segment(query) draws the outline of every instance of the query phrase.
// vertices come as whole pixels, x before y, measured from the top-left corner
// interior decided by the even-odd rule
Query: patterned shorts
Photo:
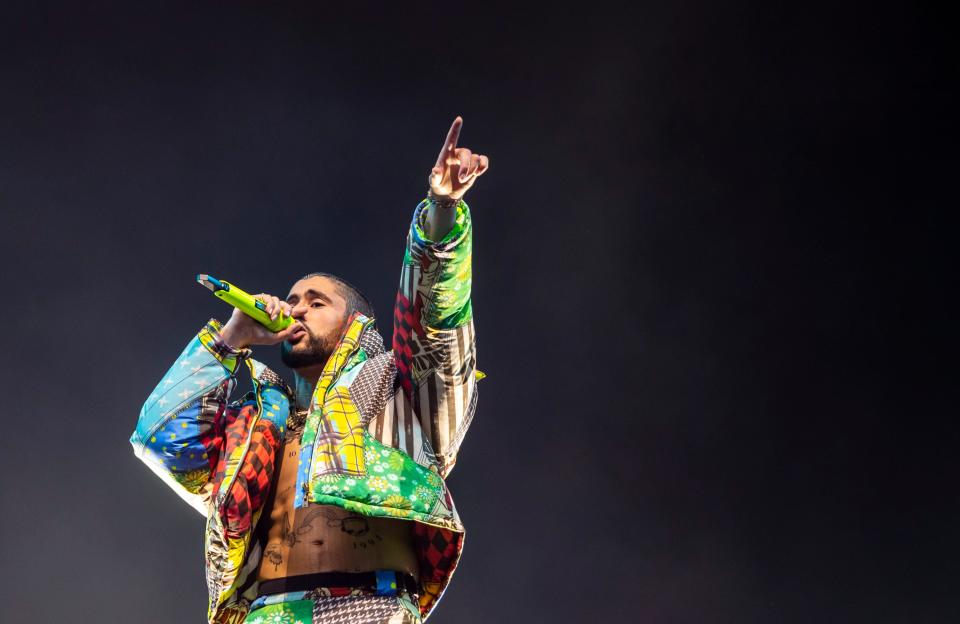
[[[298,591],[260,596],[252,603],[244,624],[421,624],[416,597],[403,589],[385,593],[371,589],[351,588],[320,587],[309,591]]]

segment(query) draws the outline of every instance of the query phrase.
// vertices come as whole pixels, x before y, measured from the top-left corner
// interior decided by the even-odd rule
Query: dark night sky
[[[190,338],[211,315],[225,321],[230,311],[192,281],[204,271],[251,289],[284,294],[299,275],[318,270],[340,274],[369,292],[387,331],[409,218],[453,116],[465,117],[460,144],[490,156],[491,168],[467,195],[474,217],[474,305],[482,381],[477,415],[449,483],[468,531],[463,560],[432,621],[443,622],[955,622],[960,618],[956,481],[950,478],[958,441],[947,297],[955,285],[943,216],[955,201],[956,61],[947,20],[912,3],[859,9],[797,3],[791,8],[682,1],[617,8],[591,2],[575,10],[466,3],[417,7],[353,3],[347,9],[269,2],[3,3],[0,18],[0,252],[4,289],[4,435],[0,436],[3,532],[0,618],[5,622],[204,622],[203,521],[134,457],[128,441],[143,401]],[[287,375],[275,350],[260,347],[254,355]]]

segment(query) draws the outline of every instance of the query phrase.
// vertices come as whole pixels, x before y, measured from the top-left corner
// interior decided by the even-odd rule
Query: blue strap
[[[375,570],[377,586],[376,589],[376,595],[385,596],[393,596],[398,594],[398,583],[397,574],[391,570]]]
[[[283,602],[301,600],[305,598],[307,591],[297,591],[268,595],[262,595],[256,598],[249,606],[249,612],[266,606]]]

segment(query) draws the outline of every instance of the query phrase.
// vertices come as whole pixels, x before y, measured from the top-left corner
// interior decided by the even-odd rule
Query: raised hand
[[[457,143],[463,121],[461,117],[457,116],[450,128],[443,147],[429,176],[430,189],[436,197],[447,197],[454,200],[460,199],[473,184],[475,180],[489,168],[489,160],[487,156],[473,153],[468,148],[458,148]]]

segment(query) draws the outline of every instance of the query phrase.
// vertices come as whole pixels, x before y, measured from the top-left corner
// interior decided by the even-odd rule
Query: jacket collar
[[[375,326],[375,319],[356,312],[347,321],[345,330],[340,340],[332,352],[317,383],[312,384],[295,373],[295,384],[290,394],[294,401],[294,409],[312,409],[312,402],[317,390],[324,378],[335,379],[353,356],[358,354],[361,349],[367,357],[374,357],[385,351],[383,340]]]
[[[376,355],[383,351],[383,342],[375,327],[375,319],[366,316],[358,312],[354,312],[347,323],[347,328],[328,359],[324,368],[313,390],[310,406],[311,412],[319,408],[323,403],[326,392],[333,384],[347,365],[362,351],[367,358]],[[374,353],[369,351],[376,351],[377,344],[381,351]]]

